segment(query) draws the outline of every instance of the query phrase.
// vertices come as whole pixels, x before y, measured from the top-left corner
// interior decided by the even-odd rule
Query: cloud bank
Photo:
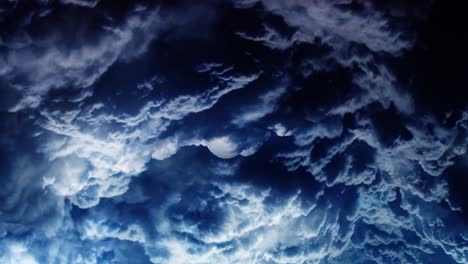
[[[0,208],[0,263],[275,263],[466,263],[468,259],[467,207],[462,175],[467,171],[468,113],[467,108],[453,108],[442,115],[431,108],[413,86],[422,76],[405,77],[403,64],[416,65],[413,53],[423,40],[416,26],[428,22],[427,15],[411,16],[415,9],[424,11],[431,7],[430,3],[391,5],[361,1],[313,1],[239,0],[203,3],[134,1],[110,4],[105,1],[67,1],[8,2],[0,7],[0,25],[6,29],[0,36],[0,88],[3,93],[0,132],[1,173]]]

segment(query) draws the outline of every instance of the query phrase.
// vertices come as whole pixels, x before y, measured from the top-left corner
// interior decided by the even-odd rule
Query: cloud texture
[[[0,263],[291,263],[306,264],[361,263],[468,263],[468,230],[463,176],[468,169],[468,112],[465,105],[441,112],[433,111],[418,88],[425,76],[405,72],[407,65],[420,65],[414,52],[428,41],[417,28],[430,22],[431,3],[389,5],[375,1],[236,0],[195,3],[188,1],[132,1],[113,4],[103,1],[9,1],[0,7],[0,63],[1,114],[0,160]]]

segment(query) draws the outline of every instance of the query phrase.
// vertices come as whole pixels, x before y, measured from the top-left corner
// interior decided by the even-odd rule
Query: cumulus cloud
[[[62,3],[67,4],[71,4],[86,7],[92,8],[96,6],[99,2],[99,0],[61,0]]]
[[[429,248],[420,250],[442,250],[460,264],[466,261],[466,248],[460,244],[454,249],[449,241],[458,241],[462,243],[463,239],[457,232],[447,231],[448,240],[443,236],[433,235],[436,229],[443,226],[443,220],[430,212],[420,209],[430,203],[446,202],[450,205],[448,185],[445,178],[439,178],[447,168],[453,164],[451,160],[457,155],[453,150],[467,145],[466,140],[458,141],[454,139],[466,133],[461,121],[457,127],[448,130],[437,125],[435,120],[430,118],[423,121],[414,120],[412,125],[406,125],[411,134],[410,138],[397,137],[390,145],[383,144],[380,136],[371,120],[364,118],[358,122],[362,126],[338,133],[323,133],[304,141],[303,134],[296,133],[296,143],[300,148],[293,152],[280,155],[291,170],[296,170],[304,165],[314,177],[332,188],[340,184],[361,186],[359,193],[359,217],[367,224],[379,229],[383,226],[392,227],[390,238],[401,241],[408,247],[409,242],[397,232],[412,232],[427,243],[423,246]],[[404,263],[407,256],[389,252],[396,263]],[[408,213],[402,214],[387,205],[399,202],[399,207]],[[364,245],[349,245],[359,248],[375,243],[380,244],[389,242],[376,242],[374,237],[373,242],[364,240]],[[421,224],[432,231],[423,232],[414,217],[424,219]],[[379,255],[371,255],[377,262],[386,259]],[[433,225],[430,221],[439,221],[440,225]],[[430,132],[426,131],[427,127],[434,127]],[[319,125],[326,129],[326,122]],[[459,210],[450,206],[450,210]],[[444,209],[438,209],[445,214]]]
[[[455,196],[458,187],[448,171],[466,161],[468,113],[455,111],[442,117],[433,115],[404,84],[395,65],[413,45],[413,34],[402,27],[405,20],[375,3],[360,1],[315,1],[235,0],[232,6],[210,2],[187,12],[198,18],[196,26],[213,32],[179,33],[193,30],[182,4],[161,2],[159,8],[132,4],[129,10],[111,9],[103,1],[65,0],[56,5],[37,1],[38,9],[21,18],[13,29],[0,34],[0,82],[19,93],[20,104],[0,116],[7,121],[0,124],[0,184],[0,262],[11,263],[310,263],[466,263],[468,259],[466,205]],[[82,38],[69,40],[66,24],[53,26],[49,37],[32,29],[34,23],[55,18],[62,9],[90,15],[89,23],[80,20]],[[173,17],[185,16],[174,31],[167,25]],[[1,13],[16,14],[15,4],[9,4]],[[202,10],[218,13],[205,19],[197,13]]]
[[[77,29],[62,27],[55,17],[57,13],[52,13],[39,18],[34,23],[58,23],[53,32],[43,32],[39,35],[31,37],[28,30],[34,26],[31,21],[18,30],[23,38],[18,36],[2,45],[7,47],[1,56],[2,62],[7,67],[2,67],[2,78],[12,87],[20,92],[22,99],[9,110],[16,111],[28,108],[36,108],[41,102],[43,97],[50,91],[56,89],[70,88],[85,89],[90,86],[118,60],[128,61],[141,55],[163,26],[159,19],[158,10],[141,10],[131,11],[122,23],[115,23],[111,19],[97,28],[93,24],[84,25],[79,36],[72,40],[68,40],[70,30]],[[87,7],[94,7],[98,1],[64,1],[64,2]]]
[[[206,146],[216,155],[223,158],[230,158],[240,154],[243,149],[238,149],[237,145],[227,137],[179,139],[175,136],[161,140],[156,140],[173,121],[182,119],[188,115],[210,109],[223,96],[234,90],[243,88],[258,78],[259,74],[226,76],[218,75],[219,81],[216,86],[199,94],[191,95],[181,95],[173,98],[156,101],[149,101],[134,115],[93,114],[97,106],[92,106],[87,110],[76,109],[65,113],[60,111],[42,111],[43,119],[40,126],[51,133],[43,147],[43,151],[56,165],[50,169],[50,175],[46,176],[46,187],[51,187],[58,195],[70,197],[73,203],[82,207],[96,206],[100,197],[111,197],[125,193],[131,176],[136,176],[145,170],[145,165],[151,158],[164,159],[174,154],[180,147],[190,145],[201,145]],[[81,127],[88,127],[84,131]]]
[[[169,166],[179,167],[177,160],[187,154],[176,153],[162,161],[168,164],[153,172],[175,189],[171,192],[154,193],[155,185],[142,186],[144,199],[136,199],[129,208],[139,208],[145,212],[154,212],[154,203],[158,204],[158,213],[151,213],[149,226],[137,218],[121,218],[118,227],[108,221],[106,210],[116,210],[114,206],[125,206],[126,199],[120,199],[108,209],[108,204],[91,208],[93,214],[83,220],[84,238],[91,240],[113,239],[130,241],[142,245],[148,258],[155,263],[186,261],[193,263],[204,263],[214,259],[221,263],[244,263],[248,262],[267,263],[341,263],[349,261],[383,261],[389,259],[396,264],[411,261],[428,262],[435,253],[438,259],[462,263],[466,261],[465,236],[459,223],[450,228],[443,224],[452,209],[436,205],[448,199],[448,187],[444,179],[423,170],[412,152],[419,153],[424,149],[424,133],[418,135],[413,129],[413,138],[396,138],[394,144],[389,145],[381,143],[377,129],[366,119],[357,121],[358,127],[346,130],[342,127],[338,129],[339,133],[320,133],[294,142],[298,148],[313,147],[305,155],[311,156],[309,163],[305,163],[317,183],[322,181],[310,195],[302,184],[296,185],[293,192],[285,193],[273,186],[261,187],[250,182],[231,182],[232,178],[246,173],[244,160],[225,160],[223,164],[232,164],[230,176],[221,176],[218,170],[196,173],[184,179],[183,184],[171,181]],[[458,123],[459,127],[448,130],[435,129],[435,134],[455,137],[465,122],[462,118]],[[202,159],[180,171],[184,174],[191,175],[191,166],[206,168],[211,163],[205,163],[202,152],[196,153]],[[267,171],[274,177],[274,173],[289,173],[286,177],[291,178],[299,171],[296,167],[291,172]],[[456,148],[438,145],[442,152]],[[466,145],[466,141],[443,141]],[[255,159],[265,154],[257,152],[251,158]],[[317,150],[322,144],[330,146],[321,151]],[[406,153],[404,144],[413,145]],[[432,155],[421,155],[420,158],[430,158]],[[294,138],[299,131],[291,130]],[[328,125],[341,121],[337,118]],[[289,156],[281,155],[285,162]],[[418,122],[414,121],[413,126],[418,127]],[[429,119],[424,122],[436,122]],[[153,236],[153,231],[160,235]]]
[[[388,108],[392,103],[401,113],[410,114],[414,111],[414,104],[412,99],[409,94],[396,88],[397,87],[395,77],[390,73],[386,67],[380,65],[377,67],[377,71],[373,71],[369,68],[365,67],[362,68],[363,72],[362,74],[358,74],[354,80],[356,85],[364,90],[364,92],[355,96],[338,106],[330,110],[330,114],[338,114],[342,115],[346,113],[352,113],[375,102],[379,102],[383,107]]]
[[[289,40],[291,47],[296,42],[315,42],[319,41],[337,49],[345,48],[351,43],[363,44],[372,51],[377,52],[381,51],[393,54],[398,54],[403,50],[410,48],[412,44],[412,40],[408,38],[401,32],[392,27],[391,19],[380,12],[370,3],[359,1],[311,1],[297,0],[285,2],[284,1],[266,0],[256,2],[261,2],[265,9],[284,18],[285,22],[289,25],[298,29],[298,30]],[[280,37],[270,28],[266,27],[267,32],[265,36],[259,37],[249,37],[249,39],[256,40],[264,40],[271,46],[281,48],[288,46],[285,42],[285,39]],[[249,5],[245,5],[246,1],[233,1],[241,8],[249,7],[254,1],[248,1]],[[361,7],[358,12],[345,7],[351,4],[356,4]],[[273,43],[277,42],[274,39],[278,40],[278,46]],[[243,32],[240,36],[245,36]]]
[[[275,111],[275,108],[280,97],[286,93],[286,85],[283,85],[271,90],[264,94],[260,96],[260,103],[250,106],[246,106],[237,117],[233,119],[233,123],[239,126],[243,126],[248,123],[252,122],[257,121],[269,114]]]
[[[397,88],[398,84],[392,72],[379,60],[374,57],[376,53],[382,52],[394,57],[398,57],[413,46],[413,39],[409,35],[402,31],[395,21],[395,17],[387,16],[371,3],[360,1],[273,1],[258,1],[268,12],[282,17],[286,25],[291,27],[294,33],[290,36],[268,24],[263,23],[264,33],[259,35],[250,35],[245,32],[238,32],[237,35],[245,39],[261,43],[273,49],[286,50],[294,47],[301,43],[307,43],[319,48],[326,47],[324,54],[319,57],[315,57],[303,59],[301,72],[307,77],[317,72],[330,71],[338,65],[358,73],[353,75],[353,83],[360,90],[340,106],[332,109],[332,114],[343,114],[347,112],[353,112],[374,102],[378,102],[387,107],[391,103],[395,104],[398,110],[409,115],[415,109],[411,97],[403,91]],[[356,11],[347,7],[352,4],[360,6]],[[245,8],[245,1],[234,1],[239,2],[241,8]],[[368,50],[363,50],[359,45],[365,46]],[[248,7],[255,1],[249,1]]]
[[[2,263],[10,264],[17,263],[34,264],[38,264],[38,263],[34,257],[29,254],[27,248],[20,244],[13,244],[9,246],[8,251],[7,249],[4,256],[0,256],[0,260],[2,260]]]

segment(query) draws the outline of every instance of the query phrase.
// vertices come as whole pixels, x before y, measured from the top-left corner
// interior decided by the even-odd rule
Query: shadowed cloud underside
[[[293,264],[468,263],[468,198],[466,194],[468,166],[468,97],[464,94],[467,54],[461,7],[442,1],[407,1],[319,0],[120,1],[96,0],[12,1],[0,4],[0,263],[12,264],[73,263],[220,263]]]

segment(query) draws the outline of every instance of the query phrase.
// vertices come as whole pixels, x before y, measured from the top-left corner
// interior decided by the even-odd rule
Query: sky
[[[466,90],[468,79],[468,39],[461,1],[305,0],[133,0],[4,0],[0,4],[0,264],[168,263],[173,264],[293,264],[468,263],[468,96]]]

